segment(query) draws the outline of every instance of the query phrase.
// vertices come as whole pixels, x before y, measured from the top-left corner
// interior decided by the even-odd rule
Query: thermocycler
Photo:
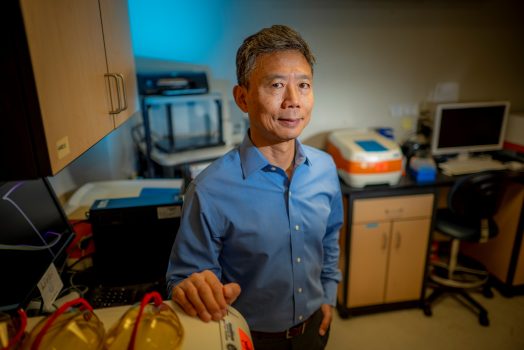
[[[399,182],[402,172],[402,153],[398,144],[392,140],[383,136],[376,132],[371,130],[349,129],[343,129],[332,132],[328,137],[327,151],[332,155],[336,164],[339,175],[347,184],[353,187],[363,187],[367,185],[378,184],[386,184],[393,185]]]

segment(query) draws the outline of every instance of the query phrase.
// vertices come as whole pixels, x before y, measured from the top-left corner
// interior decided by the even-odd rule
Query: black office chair
[[[457,180],[450,190],[447,200],[448,208],[437,210],[435,226],[436,230],[451,239],[448,259],[447,263],[436,261],[431,263],[429,276],[434,289],[431,295],[425,300],[423,309],[426,316],[432,316],[431,304],[445,293],[452,293],[460,296],[478,312],[479,321],[481,325],[488,326],[489,322],[487,310],[468,294],[467,290],[480,289],[486,297],[493,297],[489,284],[489,274],[481,264],[458,254],[461,241],[477,242],[484,243],[498,234],[498,228],[493,218],[498,209],[504,185],[504,172],[489,171],[465,176]]]

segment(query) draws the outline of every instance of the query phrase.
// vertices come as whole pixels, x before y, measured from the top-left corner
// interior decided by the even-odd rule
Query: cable
[[[8,250],[31,251],[36,251],[49,249],[51,248],[59,242],[61,238],[61,234],[55,232],[49,231],[45,234],[47,235],[48,234],[55,235],[55,238],[49,243],[45,242],[47,243],[44,245],[39,246],[33,245],[14,245],[0,244],[0,250]]]

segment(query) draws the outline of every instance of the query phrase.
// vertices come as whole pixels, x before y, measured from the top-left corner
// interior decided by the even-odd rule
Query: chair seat
[[[479,220],[469,221],[461,218],[455,215],[448,209],[441,209],[437,211],[437,217],[435,226],[436,230],[452,238],[458,239],[462,241],[467,241],[476,242],[480,240],[481,236],[481,224]],[[489,234],[489,238],[495,237],[498,233],[498,227],[493,219],[494,218],[487,218]]]

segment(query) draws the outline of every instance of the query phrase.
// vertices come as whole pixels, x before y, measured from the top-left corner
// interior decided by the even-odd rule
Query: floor
[[[460,300],[453,297],[440,298],[432,310],[434,314],[430,317],[425,316],[421,309],[412,309],[351,317],[347,319],[342,319],[335,313],[329,342],[326,350],[348,350],[352,349],[381,350],[408,350],[412,349],[437,350],[452,350],[456,349],[465,350],[473,349],[478,350],[524,350],[524,296],[517,296],[506,299],[494,290],[495,295],[491,300],[479,294],[474,294],[475,299],[481,303],[489,312],[490,326],[484,327],[478,323],[478,317],[463,305]]]

